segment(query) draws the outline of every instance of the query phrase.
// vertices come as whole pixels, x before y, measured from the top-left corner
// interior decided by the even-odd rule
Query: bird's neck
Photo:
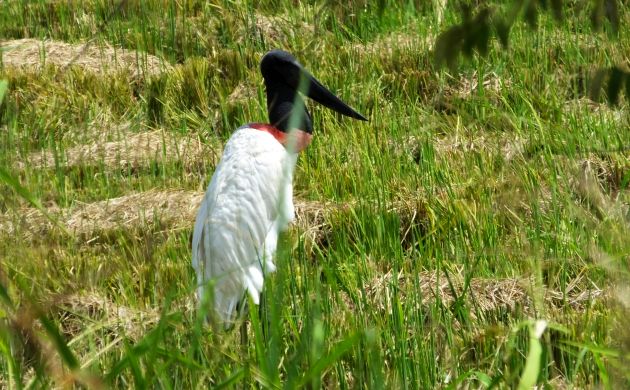
[[[296,153],[299,153],[305,149],[310,143],[312,139],[312,134],[298,129],[291,130],[290,132],[286,133],[269,124],[259,123],[250,123],[248,127],[269,133],[271,135],[281,144],[286,148]]]

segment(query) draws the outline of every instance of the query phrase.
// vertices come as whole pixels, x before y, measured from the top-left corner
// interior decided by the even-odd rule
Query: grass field
[[[587,99],[583,85],[593,68],[630,64],[630,12],[622,6],[619,37],[592,31],[585,2],[566,2],[564,22],[542,13],[536,31],[519,21],[512,30],[508,50],[493,39],[487,56],[461,62],[455,71],[434,66],[432,47],[439,33],[460,20],[456,2],[380,2],[168,0],[126,1],[119,8],[112,0],[64,1],[0,1],[1,80],[7,81],[0,119],[0,388],[88,387],[183,388],[231,387],[388,388],[628,388],[630,383],[630,105],[626,96],[614,107]],[[294,179],[297,220],[281,240],[276,273],[267,278],[263,318],[252,308],[248,345],[242,346],[239,331],[216,333],[205,326],[196,308],[190,241],[196,210],[227,138],[240,124],[268,119],[258,61],[271,48],[283,48],[295,54],[316,77],[371,120],[365,123],[338,117],[313,103],[315,141],[300,157]]]

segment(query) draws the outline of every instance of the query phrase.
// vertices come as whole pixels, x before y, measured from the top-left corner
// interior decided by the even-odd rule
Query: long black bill
[[[279,124],[281,130],[288,130],[281,127],[285,125],[284,118],[290,115],[295,115],[294,101],[299,101],[299,96],[296,96],[296,90],[321,104],[341,114],[357,119],[367,121],[365,117],[341,100],[326,88],[299,63],[296,58],[287,52],[280,50],[274,50],[267,53],[261,60],[261,72],[265,81],[267,93],[267,102],[270,119],[274,124]],[[304,130],[310,132],[310,116],[304,107],[303,109],[304,117]]]

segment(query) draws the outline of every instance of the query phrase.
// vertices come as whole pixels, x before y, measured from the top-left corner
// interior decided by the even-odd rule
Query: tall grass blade
[[[304,375],[298,387],[308,386],[308,385],[313,379],[317,378],[327,369],[332,368],[337,361],[359,343],[363,334],[358,332],[338,343],[337,342],[330,352],[316,361]]]
[[[537,383],[541,368],[542,346],[540,340],[541,337],[547,327],[547,321],[543,320],[538,320],[529,325],[529,351],[527,357],[526,364],[519,383],[518,388],[520,390],[527,390],[533,388]]]
[[[5,96],[8,89],[8,81],[6,80],[0,80],[0,107],[1,107]]]
[[[51,338],[55,346],[57,351],[67,366],[72,370],[79,369],[79,362],[70,349],[67,344],[63,336],[62,336],[54,322],[44,315],[40,315],[39,319],[46,332]]]

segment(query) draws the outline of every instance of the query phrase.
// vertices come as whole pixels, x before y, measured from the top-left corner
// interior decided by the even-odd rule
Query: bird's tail
[[[263,274],[258,265],[254,264],[249,266],[242,271],[229,274],[217,279],[212,283],[204,283],[199,285],[197,292],[200,305],[208,308],[208,321],[216,325],[220,325],[227,329],[231,328],[238,321],[247,313],[247,294],[249,294],[254,304],[258,305],[263,288]],[[215,304],[209,305],[210,301]]]

